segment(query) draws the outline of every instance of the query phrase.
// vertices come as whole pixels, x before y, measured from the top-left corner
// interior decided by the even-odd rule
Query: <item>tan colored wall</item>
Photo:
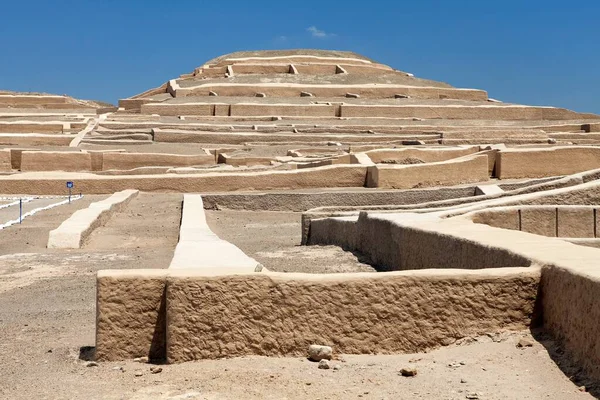
[[[288,63],[281,64],[236,64],[232,66],[233,74],[278,74],[289,73],[290,67]]]
[[[582,367],[589,377],[593,379],[600,379],[600,347],[598,338],[600,315],[600,280],[597,275],[575,273],[571,270],[556,266],[547,266],[543,272],[541,286],[541,294],[543,310],[543,325],[550,332],[565,346],[566,353],[574,364]]]
[[[426,162],[437,162],[444,161],[476,153],[480,150],[478,146],[470,146],[472,147],[458,148],[438,148],[422,149],[414,148],[392,149],[384,149],[367,151],[366,153],[374,163],[379,163],[383,160],[402,160],[408,158],[418,158]]]
[[[11,150],[9,149],[3,149],[5,150],[0,150],[0,171],[3,172],[8,172],[12,170]]]
[[[155,153],[105,153],[103,156],[102,170],[128,170],[141,167],[154,166],[166,166],[179,167],[201,165],[211,165],[215,163],[214,156],[210,154],[190,155],[165,154]]]
[[[539,269],[502,269],[452,274],[440,271],[376,274],[333,274],[324,276],[308,274],[264,274],[211,277],[191,274],[188,270],[168,277],[167,302],[167,362],[180,362],[200,359],[252,355],[279,356],[304,356],[309,343],[326,343],[332,345],[337,353],[364,354],[404,352],[419,352],[453,342],[457,338],[499,331],[505,329],[523,329],[529,326],[539,279]]]
[[[488,157],[484,155],[477,155],[475,156],[436,163],[405,165],[386,165],[382,164],[370,167],[368,171],[367,186],[381,188],[406,189],[418,187],[425,187],[462,184],[476,182],[482,182],[489,179],[488,166]]]
[[[108,270],[98,272],[97,279],[96,324],[96,359],[104,361],[111,361],[129,359],[146,356],[152,359],[161,360],[165,358],[165,291],[167,270]]]
[[[0,134],[0,145],[11,146],[69,146],[70,142],[73,140],[74,136],[68,135],[61,135],[51,134],[47,135],[43,134],[15,134],[17,135]]]
[[[41,122],[37,123],[31,122],[0,122],[0,133],[63,133],[63,123]],[[70,125],[70,122],[65,124]]]
[[[407,139],[406,135],[398,134],[399,135],[388,134],[384,135],[356,134],[326,134],[277,134],[238,132],[227,133],[184,130],[154,129],[154,142],[190,143],[233,144],[242,144],[250,142],[277,143],[293,143],[296,147],[299,142],[308,144],[312,143],[325,145],[326,141],[338,141],[338,142],[359,144],[366,143],[388,143],[394,141]]]
[[[497,153],[496,170],[497,176],[501,179],[546,177],[572,174],[588,170],[600,168],[600,148],[596,147],[552,147],[545,149],[519,149],[503,150]]]
[[[91,171],[92,167],[91,154],[84,152],[69,152],[23,151],[21,157],[21,171],[25,172],[34,171]]]
[[[36,105],[36,106],[49,104],[47,105],[63,104],[67,102],[67,98],[63,96],[43,95],[45,96],[35,95],[0,95],[0,107],[10,106],[11,107],[20,107],[30,105]]]
[[[225,191],[252,190],[291,189],[337,187],[363,187],[366,175],[366,167],[357,165],[336,165],[302,170],[247,173],[214,173],[187,175],[166,176],[152,175],[139,175],[117,176],[83,174],[76,176],[49,178],[42,178],[38,176],[28,176],[23,175],[0,177],[0,185],[4,194],[64,194],[64,180],[76,179],[78,190],[86,194],[102,194],[129,189],[137,189],[141,191],[154,192],[211,193]],[[50,158],[54,163],[56,158]]]
[[[474,222],[502,228],[522,231],[550,237],[573,238],[594,238],[600,236],[600,226],[598,226],[598,217],[600,213],[595,206],[551,205],[553,206],[517,206],[493,208],[488,210],[474,212],[470,217]]]
[[[439,119],[444,118],[451,119],[520,120],[569,119],[580,119],[585,118],[596,119],[600,117],[592,114],[583,114],[563,109],[522,106],[384,106],[362,105],[342,105],[341,110],[341,117],[370,117],[403,118],[415,117],[429,119]]]
[[[335,117],[337,106],[333,105],[306,105],[264,104],[231,104],[231,116],[304,116]]]
[[[485,91],[462,89],[427,87],[411,87],[400,85],[351,85],[297,84],[255,83],[257,84],[203,84],[198,86],[182,88],[177,90],[177,97],[194,96],[208,96],[210,91],[216,92],[220,96],[254,96],[258,92],[264,93],[269,97],[299,97],[302,92],[311,92],[314,96],[327,98],[334,97],[345,97],[347,93],[356,93],[362,98],[371,98],[375,99],[386,98],[393,98],[398,94],[404,95],[415,98],[432,99],[438,99],[442,96],[452,99],[479,101],[487,101],[487,95]]]
[[[182,104],[162,103],[141,104],[141,113],[146,114],[159,114],[165,116],[196,115],[207,116],[213,115],[214,105],[203,103]]]

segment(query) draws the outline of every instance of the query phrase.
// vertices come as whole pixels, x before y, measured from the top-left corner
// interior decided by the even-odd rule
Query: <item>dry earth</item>
[[[83,250],[53,251],[45,249],[48,231],[55,228],[77,208],[81,208],[103,196],[86,197],[74,203],[36,214],[21,225],[0,231],[0,278],[0,399],[289,399],[305,398],[336,399],[360,398],[369,399],[464,399],[473,394],[482,399],[584,399],[593,397],[568,379],[575,373],[551,341],[539,335],[532,347],[516,348],[520,337],[531,337],[525,332],[465,340],[460,344],[422,354],[383,356],[342,356],[332,362],[340,369],[320,370],[316,364],[300,358],[274,358],[248,357],[160,366],[163,372],[152,374],[149,365],[131,361],[104,363],[89,368],[82,358],[94,344],[95,324],[95,271],[107,268],[164,268],[169,264],[177,238],[182,196],[171,194],[141,194],[102,228],[98,229]],[[220,211],[207,213],[211,227],[224,238],[230,240],[272,269],[312,272],[362,270],[369,267],[362,264],[351,254],[329,247],[299,248],[299,214],[289,213]],[[418,375],[412,378],[401,377],[399,370],[404,367],[417,367]]]

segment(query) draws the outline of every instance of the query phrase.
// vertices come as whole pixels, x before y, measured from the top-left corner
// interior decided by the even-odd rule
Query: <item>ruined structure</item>
[[[541,326],[557,339],[588,375],[600,380],[600,343],[598,339],[600,300],[600,212],[600,116],[552,107],[509,104],[490,99],[484,90],[456,88],[444,83],[421,79],[353,53],[299,50],[232,53],[213,60],[154,89],[120,101],[117,110],[102,109],[58,115],[58,99],[51,113],[4,109],[0,116],[0,138],[7,147],[0,154],[2,193],[64,194],[64,180],[73,180],[83,194],[110,194],[124,190],[189,193],[184,196],[179,241],[168,269],[100,270],[97,280],[97,359],[114,360],[145,356],[170,362],[248,355],[288,356],[304,354],[309,343],[328,343],[341,353],[418,352],[446,345],[464,337]],[[288,211],[301,213],[303,245],[333,245],[362,254],[378,272],[327,274],[274,272],[232,243],[219,238],[207,224],[204,210]],[[76,247],[84,245],[88,230],[103,225],[90,220],[91,210],[79,226],[76,215],[67,225]],[[61,248],[60,236],[51,236],[52,247]],[[22,101],[9,96],[14,106]]]

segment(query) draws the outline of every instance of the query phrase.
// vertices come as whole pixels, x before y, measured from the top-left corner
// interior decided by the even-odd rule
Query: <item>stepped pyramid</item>
[[[128,128],[132,134],[146,133],[156,141],[237,144],[244,142],[259,143],[289,143],[322,144],[326,142],[393,144],[416,140],[429,144],[503,143],[511,144],[569,142],[584,144],[597,143],[600,116],[551,107],[528,106],[504,103],[489,99],[484,90],[451,87],[446,83],[422,79],[350,52],[311,50],[237,52],[216,58],[195,69],[158,87],[119,102],[119,111],[109,118],[98,133],[115,134]],[[209,132],[228,132],[229,135],[210,135]],[[244,137],[234,133],[249,133],[254,135]],[[146,132],[134,132],[143,127]]]

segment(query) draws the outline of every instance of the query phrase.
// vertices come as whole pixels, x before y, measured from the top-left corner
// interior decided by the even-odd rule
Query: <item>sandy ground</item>
[[[227,211],[206,211],[207,221],[211,229],[222,238],[234,244],[265,266],[268,270],[283,272],[329,273],[342,272],[371,272],[375,271],[370,265],[362,263],[353,253],[344,251],[339,246],[301,246],[301,213],[283,212],[254,212],[225,210]]]
[[[528,331],[464,340],[459,344],[422,354],[354,356],[338,355],[332,363],[339,369],[320,370],[316,364],[301,358],[275,358],[249,357],[221,360],[211,360],[173,365],[161,365],[161,373],[151,374],[150,365],[130,361],[103,363],[88,367],[83,356],[95,342],[95,272],[107,268],[163,268],[167,266],[176,244],[180,212],[181,194],[141,195],[96,232],[82,250],[62,251],[44,249],[48,231],[55,228],[77,208],[84,207],[103,196],[88,197],[65,208],[60,207],[34,216],[19,226],[0,231],[0,300],[0,399],[212,399],[343,399],[354,398],[377,399],[464,399],[474,394],[480,399],[585,399],[593,396],[579,389],[584,382],[573,383],[568,379],[575,373],[551,341],[539,335],[531,347],[517,348],[516,344],[521,337],[530,337]],[[209,212],[209,224],[223,237],[232,241],[272,269],[291,270],[327,269],[334,271],[365,269],[352,254],[326,247],[299,248],[299,213],[250,212]],[[398,371],[405,367],[417,367],[418,375],[412,378],[402,377]]]

